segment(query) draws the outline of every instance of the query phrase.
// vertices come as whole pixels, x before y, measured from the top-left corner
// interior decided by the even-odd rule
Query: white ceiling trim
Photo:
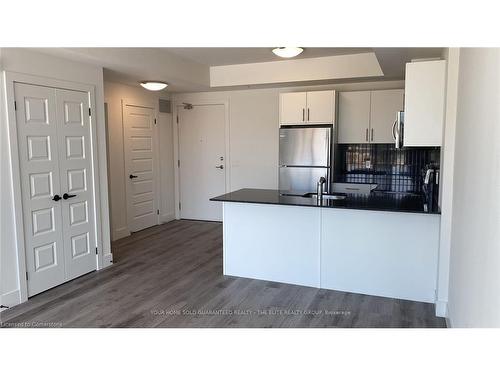
[[[210,87],[223,87],[297,82],[346,79],[376,77],[384,76],[376,55],[372,52],[364,53],[324,57],[255,63],[218,66],[210,66]]]

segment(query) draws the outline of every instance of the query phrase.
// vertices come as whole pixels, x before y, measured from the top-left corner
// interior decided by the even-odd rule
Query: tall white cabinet
[[[419,61],[406,64],[405,83],[405,108],[404,129],[403,146],[441,146],[442,144],[445,103],[446,67],[446,60],[438,60],[436,61]]]
[[[280,125],[315,124],[333,124],[335,112],[335,92],[332,90],[324,91],[296,92],[280,94]]]
[[[363,91],[345,92],[340,92],[338,99],[339,104],[338,127],[338,143],[394,143],[394,138],[392,132],[393,124],[396,118],[397,112],[403,110],[403,106],[404,90],[400,89],[392,90]]]

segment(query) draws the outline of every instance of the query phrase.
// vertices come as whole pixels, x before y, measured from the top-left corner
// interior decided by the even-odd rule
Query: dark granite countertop
[[[259,189],[242,189],[209,199],[213,201],[266,204],[315,207],[336,208],[366,210],[403,212],[416,213],[440,214],[439,210],[437,209],[431,211],[427,210],[423,196],[416,194],[401,193],[373,192],[367,195],[363,194],[336,194],[339,195],[345,195],[346,199],[336,200],[324,200],[320,204],[315,197],[309,198],[300,196],[282,195],[279,190]]]

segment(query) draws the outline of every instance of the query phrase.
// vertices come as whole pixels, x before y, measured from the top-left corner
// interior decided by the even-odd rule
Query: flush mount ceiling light
[[[165,89],[168,85],[167,83],[159,81],[143,81],[139,84],[144,88],[151,91],[159,91]]]
[[[297,56],[303,52],[303,48],[297,47],[280,47],[272,50],[273,53],[278,56],[284,58],[291,58]]]

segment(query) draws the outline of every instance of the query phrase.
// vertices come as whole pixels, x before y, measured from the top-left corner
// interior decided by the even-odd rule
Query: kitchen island
[[[223,202],[224,253],[223,260],[224,274],[335,290],[434,303],[437,274],[440,217],[439,212],[427,210],[424,201],[420,195],[402,194],[372,193],[368,195],[346,194],[343,199],[324,199],[320,202],[314,197],[291,196],[283,195],[277,190],[253,189],[242,189],[211,199]]]

